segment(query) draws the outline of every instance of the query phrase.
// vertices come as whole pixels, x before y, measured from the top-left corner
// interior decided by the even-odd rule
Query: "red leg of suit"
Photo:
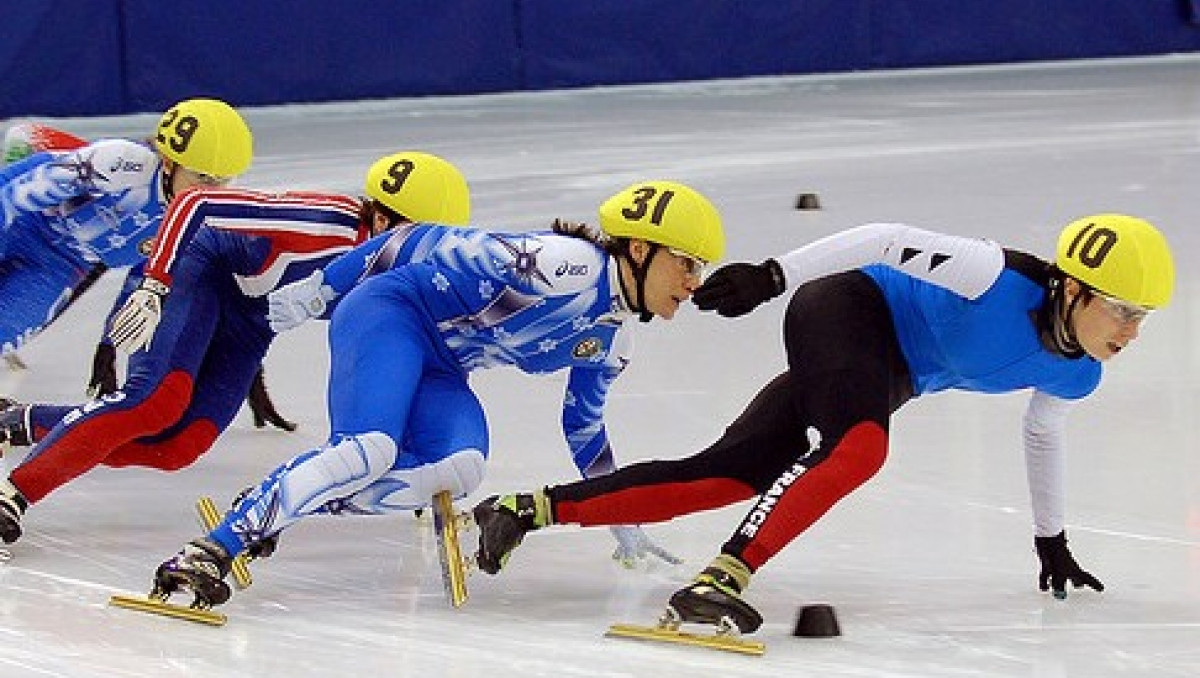
[[[165,471],[175,471],[189,466],[210,448],[220,432],[215,424],[208,420],[202,419],[193,422],[182,430],[163,440],[147,443],[136,440],[127,443],[112,451],[102,462],[106,466],[119,468],[132,466],[153,468]]]
[[[84,411],[82,417],[67,416],[35,449],[33,455],[12,471],[9,478],[31,504],[39,501],[52,491],[102,463],[114,449],[134,439],[159,432],[177,421],[186,408],[191,396],[193,384],[190,375],[184,372],[171,372],[145,400],[133,406],[123,407],[120,402],[107,402],[92,412]]]
[[[797,476],[787,485],[787,476],[781,477],[749,513],[723,551],[735,555],[755,571],[814,523],[839,501],[875,475],[882,467],[887,455],[887,433],[875,422],[863,422],[850,428],[827,457],[818,464]]]

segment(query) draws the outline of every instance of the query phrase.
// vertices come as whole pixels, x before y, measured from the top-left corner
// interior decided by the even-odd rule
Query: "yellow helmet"
[[[463,175],[453,164],[432,154],[413,151],[403,151],[379,159],[369,168],[366,178],[366,191],[369,196],[394,211],[416,222],[431,222],[449,225],[468,225],[470,216],[470,201],[469,188]]]
[[[1171,252],[1164,236],[1151,223],[1135,217],[1119,214],[1098,214],[1074,221],[1064,228],[1058,240],[1055,263],[1066,274],[1105,294],[1130,303],[1152,309],[1164,306],[1169,302],[1174,287],[1174,267]]]
[[[669,181],[654,180],[635,184],[612,196],[599,207],[601,229],[611,237],[638,238],[682,251],[707,263],[715,262],[724,255],[725,239],[720,215],[710,201],[698,192],[684,185]]]
[[[199,98],[180,101],[160,118],[154,143],[161,154],[187,169],[221,178],[231,178],[244,172],[250,165],[253,153],[252,134],[242,117],[228,104],[219,100]]]

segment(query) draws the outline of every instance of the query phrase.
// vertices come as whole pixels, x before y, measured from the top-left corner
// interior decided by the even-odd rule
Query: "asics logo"
[[[131,172],[136,173],[142,171],[144,166],[142,162],[133,161],[118,157],[112,163],[109,168],[109,172]]]
[[[573,264],[569,262],[563,262],[555,269],[555,277],[561,277],[565,275],[572,276],[582,276],[587,274],[589,269],[588,264]]]

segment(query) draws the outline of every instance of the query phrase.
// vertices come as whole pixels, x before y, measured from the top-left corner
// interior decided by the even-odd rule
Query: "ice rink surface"
[[[941,394],[909,404],[894,420],[891,456],[883,471],[760,571],[746,595],[768,620],[758,635],[769,647],[761,658],[603,638],[609,622],[653,622],[669,595],[709,561],[748,506],[742,505],[647,528],[686,563],[625,572],[608,559],[614,543],[605,529],[560,529],[532,534],[499,577],[473,576],[467,606],[455,611],[444,603],[429,526],[409,517],[309,520],[285,534],[277,557],[254,566],[258,581],[223,608],[232,620],[218,629],[109,608],[111,593],[145,593],[154,567],[199,532],[191,507],[198,494],[212,494],[223,508],[236,491],[325,437],[325,328],[316,323],[279,338],[267,359],[268,384],[282,413],[301,422],[300,431],[255,430],[245,411],[209,454],[183,473],[98,469],[50,496],[26,514],[26,535],[0,567],[0,675],[10,678],[61,676],[556,676],[884,676],[1159,677],[1200,675],[1200,296],[1197,180],[1200,175],[1200,59],[1168,57],[1142,60],[719,82],[551,93],[382,101],[245,110],[257,139],[257,159],[240,184],[263,189],[321,188],[358,193],[365,168],[380,155],[410,147],[435,152],[458,164],[473,185],[475,223],[516,230],[543,227],[554,217],[590,220],[601,200],[638,178],[674,178],[711,196],[726,220],[730,259],[755,261],[861,222],[883,220],[984,237],[1049,256],[1059,227],[1084,214],[1119,210],[1151,219],[1173,242],[1179,276],[1175,302],[1152,318],[1131,350],[1109,363],[1101,390],[1076,410],[1069,433],[1068,532],[1076,558],[1109,586],[1056,601],[1038,591],[1019,427],[1026,397]],[[762,384],[782,368],[779,300],[740,320],[725,320],[686,308],[673,320],[638,327],[635,361],[616,385],[607,420],[619,460],[685,456],[712,442]],[[490,417],[494,445],[488,479],[473,498],[574,478],[557,423],[564,379],[495,371],[473,377]],[[0,391],[28,401],[80,401],[93,345],[118,280],[113,275],[21,353],[29,369],[0,372]],[[790,634],[800,605],[834,604],[844,633],[836,639],[799,639]],[[156,116],[51,121],[82,136],[145,136]],[[824,209],[797,212],[793,202],[799,192],[817,192]]]

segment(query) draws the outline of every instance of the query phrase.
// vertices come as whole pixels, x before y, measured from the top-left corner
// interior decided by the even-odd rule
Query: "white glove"
[[[130,296],[114,318],[109,331],[109,337],[114,346],[123,352],[131,354],[143,348],[149,348],[152,339],[161,320],[163,298],[169,293],[169,287],[160,281],[147,277]]]
[[[678,565],[684,561],[652,541],[640,526],[610,526],[610,530],[618,542],[618,546],[611,557],[627,569],[633,569],[641,562],[648,562],[651,555],[671,565]]]
[[[323,315],[329,302],[337,298],[337,294],[330,285],[325,285],[323,271],[317,270],[308,277],[281,287],[268,294],[268,311],[267,318],[272,330],[278,333],[292,329],[311,319]]]

